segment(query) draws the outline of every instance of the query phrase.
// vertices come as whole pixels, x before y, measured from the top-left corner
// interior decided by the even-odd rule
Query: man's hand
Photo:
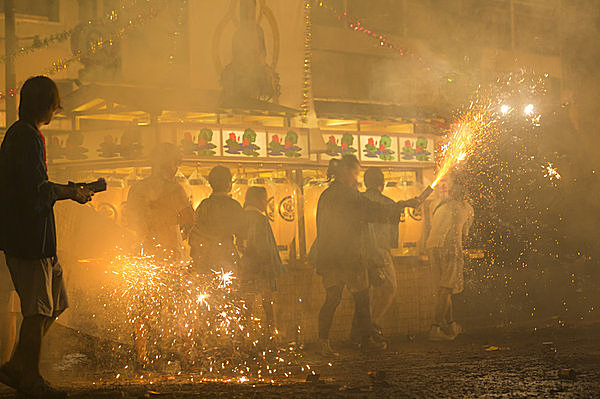
[[[414,208],[418,208],[421,204],[422,203],[420,199],[417,197],[415,197],[405,201],[398,201],[397,204],[402,206],[405,207]]]
[[[84,204],[90,201],[91,201],[93,194],[94,196],[94,191],[84,186],[80,186],[74,185],[76,186],[72,186],[72,192],[70,198],[75,201],[81,204]]]

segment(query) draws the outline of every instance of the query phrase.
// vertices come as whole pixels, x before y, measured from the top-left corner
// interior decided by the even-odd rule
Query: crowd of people
[[[56,201],[70,199],[82,204],[91,200],[93,192],[84,186],[57,184],[48,180],[44,137],[38,127],[50,122],[55,112],[60,109],[60,97],[55,83],[47,77],[39,76],[27,80],[21,90],[18,121],[8,129],[0,150],[0,246],[5,255],[7,268],[0,270],[1,329],[0,334],[0,381],[31,397],[65,397],[65,393],[54,389],[40,374],[39,365],[42,342],[52,323],[68,306],[66,290],[58,257],[53,206]],[[242,284],[240,290],[261,297],[265,321],[268,328],[275,329],[273,294],[277,289],[277,277],[286,272],[266,212],[268,196],[265,187],[256,186],[248,188],[243,206],[231,197],[232,175],[228,168],[216,165],[207,176],[213,193],[194,210],[183,188],[174,178],[182,157],[176,145],[163,142],[152,155],[152,175],[132,186],[127,199],[128,221],[146,251],[155,251],[175,261],[186,259],[182,244],[187,239],[194,268],[198,273],[208,273],[216,268],[232,271]],[[330,161],[327,173],[331,183],[319,198],[317,210],[317,237],[310,250],[309,259],[321,277],[326,296],[318,316],[319,353],[327,357],[338,356],[328,340],[333,320],[345,287],[352,293],[355,307],[351,338],[363,351],[385,350],[388,344],[379,327],[396,294],[397,280],[391,249],[398,244],[398,224],[405,208],[418,208],[424,200],[418,197],[396,202],[382,194],[385,182],[382,170],[370,167],[364,174],[365,192],[359,192],[360,163],[354,155],[346,155]],[[427,243],[438,289],[435,317],[429,336],[432,340],[451,340],[461,332],[461,327],[453,320],[452,295],[462,291],[462,239],[467,234],[473,218],[473,212],[459,184],[451,184],[447,196],[433,209],[431,230]],[[139,362],[145,362],[146,333],[141,325],[133,336]],[[18,311],[23,318],[14,350]]]

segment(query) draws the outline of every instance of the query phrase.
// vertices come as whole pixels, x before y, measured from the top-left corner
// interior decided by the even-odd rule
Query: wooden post
[[[6,114],[5,116],[7,128],[17,120],[16,92],[10,90],[16,90],[16,74],[14,62],[14,54],[16,53],[17,45],[15,11],[14,0],[4,0],[5,26],[5,52],[6,56],[5,65],[5,94]]]
[[[296,169],[296,183],[298,186],[298,191],[296,207],[297,211],[298,229],[298,241],[300,261],[305,261],[307,253],[306,242],[306,233],[305,229],[304,208],[303,178],[302,168]]]

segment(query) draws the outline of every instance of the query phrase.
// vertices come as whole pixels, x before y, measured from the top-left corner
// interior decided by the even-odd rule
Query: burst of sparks
[[[226,272],[222,269],[219,271],[212,270],[212,271],[217,277],[219,281],[219,288],[226,288],[230,286],[234,282],[232,281],[236,278],[231,271]]]
[[[147,255],[119,255],[111,263],[114,286],[105,302],[103,307],[110,317],[112,328],[122,339],[128,335],[141,334],[147,341],[147,358],[149,363],[161,364],[172,363],[168,359],[176,353],[178,358],[190,365],[192,370],[199,372],[201,379],[236,382],[259,381],[272,381],[275,377],[286,378],[298,373],[305,364],[294,343],[281,348],[274,343],[279,340],[277,330],[271,330],[252,312],[261,308],[253,309],[239,291],[235,277],[231,271],[214,270],[206,275],[195,273],[191,264]],[[135,349],[131,348],[131,356],[135,355]],[[128,370],[126,365],[120,376]]]
[[[560,180],[561,176],[558,171],[553,165],[551,162],[541,166],[544,171],[544,177],[548,178],[550,180]]]
[[[453,128],[440,145],[438,154],[441,159],[436,177],[431,186],[433,188],[443,179],[445,175],[457,165],[477,152],[489,142],[497,140],[502,126],[506,126],[511,118],[511,107],[504,102],[512,96],[519,98],[526,94],[531,96],[543,90],[543,83],[544,77],[532,82],[522,78],[516,79],[510,76],[505,80],[499,79],[496,85],[486,90],[478,89],[472,99],[458,113],[453,124]],[[524,106],[525,120],[533,126],[539,126],[541,115],[535,113],[535,107],[531,103]]]

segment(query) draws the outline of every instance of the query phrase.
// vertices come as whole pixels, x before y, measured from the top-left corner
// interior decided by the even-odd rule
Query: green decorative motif
[[[252,129],[249,128],[244,131],[241,138],[242,140],[240,144],[239,139],[234,132],[229,133],[229,137],[226,141],[226,153],[233,154],[237,155],[241,153],[242,155],[249,156],[257,157],[259,154],[258,150],[261,148],[255,144],[257,133]]]
[[[410,139],[405,140],[404,145],[401,151],[402,159],[407,161],[414,160],[424,162],[431,161],[431,153],[427,149],[428,143],[428,139],[424,137],[418,137],[414,146],[414,148]]]
[[[333,135],[329,136],[328,142],[326,144],[326,154],[333,157],[345,154],[352,154],[358,151],[356,148],[352,147],[354,143],[354,137],[348,133],[344,133],[341,138],[339,146],[336,139]]]
[[[271,141],[269,144],[269,156],[285,156],[291,158],[301,157],[301,148],[297,145],[298,141],[298,135],[294,130],[289,130],[286,135],[283,144],[280,137],[275,134],[271,136]]]
[[[378,144],[372,137],[368,137],[368,141],[363,151],[366,157],[371,158],[378,158],[385,161],[390,161],[395,159],[394,153],[396,152],[391,149],[392,145],[392,140],[389,136],[385,135],[383,137],[382,135]]]
[[[213,135],[213,131],[207,127],[200,130],[196,143],[191,132],[185,132],[183,140],[181,142],[182,149],[184,156],[188,157],[193,156],[214,156],[217,152],[213,150],[218,146],[212,143]]]

